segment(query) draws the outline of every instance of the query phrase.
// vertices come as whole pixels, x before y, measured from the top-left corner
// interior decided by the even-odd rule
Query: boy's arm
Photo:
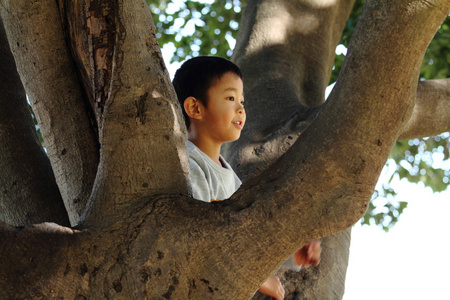
[[[293,271],[299,272],[303,266],[307,266],[312,265],[316,266],[319,264],[321,255],[321,244],[319,240],[317,240],[312,242],[305,245],[294,253],[282,266],[289,269]]]
[[[297,251],[294,255],[295,264],[297,265],[301,265],[305,266],[312,265],[316,266],[319,264],[321,256],[321,244],[319,240],[317,240],[305,245]]]
[[[268,278],[258,290],[261,293],[269,296],[277,300],[281,300],[284,299],[285,291],[278,277],[276,276],[272,276]]]

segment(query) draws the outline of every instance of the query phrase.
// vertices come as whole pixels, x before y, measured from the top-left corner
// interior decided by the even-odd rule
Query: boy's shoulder
[[[190,141],[188,139],[188,151],[190,163],[193,161],[202,168],[214,166],[214,164],[215,164],[211,158],[202,151],[194,144]]]
[[[189,153],[195,150],[195,149],[199,149],[189,140],[187,140],[188,145],[188,149]]]
[[[189,163],[191,170],[194,169],[204,169],[202,170],[208,169],[210,164],[208,160],[210,158],[205,154],[196,146],[190,141],[188,139],[188,147]]]
[[[221,155],[219,158],[220,162],[221,162],[222,166],[220,166],[213,161],[210,157],[203,152],[196,146],[192,142],[188,140],[188,145],[189,163],[191,169],[196,168],[201,168],[205,172],[209,170],[216,173],[221,173],[228,176],[235,173],[232,168]]]
[[[188,153],[190,161],[192,159],[196,161],[203,157],[202,156],[206,155],[196,146],[190,141],[188,139]]]

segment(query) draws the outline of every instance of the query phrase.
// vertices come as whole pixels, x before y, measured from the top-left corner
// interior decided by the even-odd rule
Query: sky
[[[347,272],[345,292],[343,300],[404,300],[429,300],[450,300],[450,220],[448,216],[450,212],[450,189],[442,193],[435,193],[421,184],[412,184],[406,181],[396,181],[393,186],[398,193],[396,201],[408,201],[408,206],[400,217],[398,223],[387,233],[375,225],[367,226],[362,226],[357,223],[352,230],[352,240],[350,248],[350,257]],[[166,64],[172,78],[180,63]],[[170,44],[162,53],[166,62],[170,61],[171,48]],[[327,91],[328,95],[332,86]]]
[[[448,216],[450,211],[450,190],[440,193],[433,194],[430,189],[424,188],[422,184],[414,184],[402,182],[397,185],[399,192],[396,200],[409,202],[408,206],[400,217],[399,222],[387,233],[375,226],[367,226],[355,225],[352,231],[352,239],[344,300],[370,300],[374,299],[397,300],[434,299],[432,300],[450,299],[450,220]]]

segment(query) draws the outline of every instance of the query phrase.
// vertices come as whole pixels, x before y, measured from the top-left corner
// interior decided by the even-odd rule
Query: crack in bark
[[[66,0],[60,0],[59,5],[68,41],[72,51],[72,55],[77,63],[85,90],[90,100],[91,105],[96,115],[97,123],[100,124],[100,121],[106,101],[110,98],[111,85],[113,80],[114,62],[117,45],[118,21],[118,5],[117,1],[96,0],[75,2]]]

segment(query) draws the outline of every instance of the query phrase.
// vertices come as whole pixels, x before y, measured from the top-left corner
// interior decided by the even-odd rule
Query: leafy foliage
[[[358,20],[363,8],[364,0],[356,0],[351,13],[345,27],[340,40],[338,48],[344,49],[348,48],[352,35],[356,27]],[[335,61],[329,83],[330,85],[336,81],[342,67],[345,57],[345,53],[336,53]]]
[[[426,186],[430,187],[436,192],[444,191],[448,186],[450,179],[450,170],[437,167],[438,162],[449,161],[450,133],[445,133],[431,138],[406,140],[398,141],[395,146],[396,151],[392,153],[392,159],[396,162],[397,168],[397,173],[400,179],[406,178],[408,181],[416,183],[421,182]]]
[[[235,0],[203,1],[184,1],[180,0],[168,1],[147,0],[154,17],[159,42],[162,47],[170,44],[175,48],[171,62],[181,61],[187,58],[202,55],[215,55],[225,57],[231,56],[240,21],[241,15],[245,1]],[[450,133],[445,133],[435,137],[398,141],[391,152],[391,157],[387,164],[392,171],[389,181],[379,185],[372,198],[368,211],[361,221],[364,224],[375,224],[387,231],[397,222],[400,215],[407,206],[407,202],[398,202],[395,198],[396,192],[391,185],[394,180],[407,180],[414,183],[422,183],[436,192],[443,191],[448,188],[450,177],[449,163]],[[425,54],[420,76],[421,80],[450,77],[450,18],[448,17],[439,29]],[[336,56],[332,74],[330,78],[330,84],[336,81],[345,58],[345,53],[363,7],[364,0],[356,0],[353,10],[348,20],[337,49],[341,49]]]
[[[152,12],[157,31],[156,35],[161,46],[172,42],[175,49],[172,58],[172,62],[184,60],[186,58],[202,55],[215,55],[223,57],[230,57],[232,54],[241,16],[243,5],[240,0],[198,1],[164,1],[146,0]]]
[[[450,61],[450,18],[448,16],[437,32],[425,54],[422,67],[421,74],[421,79],[442,78],[446,78],[450,77],[450,71],[449,67]]]
[[[444,191],[448,188],[450,180],[450,133],[444,133],[434,137],[397,141],[391,153],[391,157],[388,161],[385,169],[391,173],[389,180],[381,184],[374,193],[366,215],[361,219],[362,224],[375,224],[387,231],[394,226],[402,212],[407,206],[407,202],[397,201],[395,197],[397,194],[391,185],[395,181],[406,180],[412,183],[420,183],[436,192],[440,192]]]

